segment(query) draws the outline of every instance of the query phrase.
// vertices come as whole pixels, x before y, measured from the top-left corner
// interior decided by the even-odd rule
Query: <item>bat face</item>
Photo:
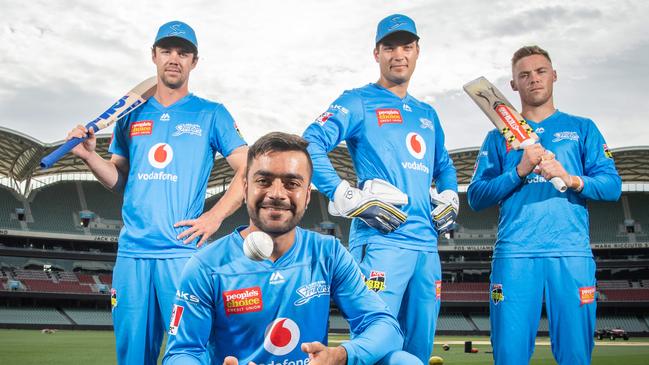
[[[463,88],[475,103],[480,107],[490,120],[498,129],[512,148],[517,149],[533,144],[538,140],[538,137],[520,114],[515,109],[498,89],[484,77],[481,77],[466,84]]]

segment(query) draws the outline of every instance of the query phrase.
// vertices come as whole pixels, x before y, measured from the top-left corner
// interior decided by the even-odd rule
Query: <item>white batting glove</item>
[[[433,209],[431,213],[433,222],[439,235],[441,235],[453,229],[459,210],[459,198],[457,192],[450,190],[445,190],[440,193],[437,193],[436,189],[430,188],[430,192],[431,202]]]
[[[373,179],[365,182],[362,190],[350,186],[349,182],[343,180],[338,186],[334,194],[334,200],[329,202],[328,210],[331,215],[338,216],[343,216],[349,218],[359,218],[367,224],[385,234],[392,232],[398,228],[407,218],[407,214],[394,205],[404,205],[408,203],[408,196],[386,181],[379,179]]]

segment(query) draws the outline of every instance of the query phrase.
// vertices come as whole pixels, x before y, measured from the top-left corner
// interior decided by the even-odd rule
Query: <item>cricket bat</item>
[[[538,136],[500,91],[488,80],[484,76],[463,85],[463,89],[480,108],[501,133],[511,147],[515,149],[519,149],[539,142]],[[564,192],[568,189],[565,183],[560,177],[553,177],[550,181],[558,192]]]
[[[157,78],[156,75],[143,81],[129,91],[98,117],[85,125],[88,130],[92,129],[95,133],[111,125],[140,106],[152,96],[156,92]],[[84,141],[87,138],[73,138],[69,140],[54,151],[42,159],[40,164],[41,168],[51,168],[55,163],[76,146]]]

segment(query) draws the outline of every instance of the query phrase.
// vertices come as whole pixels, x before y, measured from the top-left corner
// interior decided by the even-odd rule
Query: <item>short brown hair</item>
[[[528,56],[535,55],[541,55],[545,57],[550,63],[552,62],[548,52],[537,45],[532,45],[530,46],[526,46],[522,47],[515,52],[513,56],[511,61],[512,63],[512,67],[521,59]]]
[[[273,152],[297,151],[305,154],[308,162],[310,175],[312,175],[313,171],[313,164],[310,155],[307,150],[308,142],[298,135],[281,132],[270,132],[257,140],[248,150],[246,176],[253,161],[256,157]]]

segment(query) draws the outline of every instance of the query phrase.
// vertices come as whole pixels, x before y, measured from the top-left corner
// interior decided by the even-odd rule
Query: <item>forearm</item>
[[[403,339],[401,332],[396,325],[395,321],[385,317],[376,319],[361,333],[348,342],[341,345],[346,348],[347,356],[347,364],[352,365],[357,365],[374,364],[391,352],[402,349]]]
[[[468,202],[472,209],[478,211],[497,204],[519,186],[523,181],[518,175],[515,169],[511,169],[492,179],[480,179],[472,181],[468,188],[467,194]]]
[[[83,161],[86,165],[101,184],[111,191],[119,193],[123,192],[127,179],[126,174],[120,171],[112,161],[104,159],[95,152],[93,152]]]
[[[229,186],[224,194],[221,198],[207,213],[218,219],[223,220],[235,212],[242,204],[244,195],[243,186],[243,181],[245,172],[245,168],[239,168],[236,172]]]
[[[583,188],[580,193],[583,198],[591,200],[606,201],[617,201],[621,194],[621,178],[616,174],[603,174],[595,176],[579,176],[583,181]]]

